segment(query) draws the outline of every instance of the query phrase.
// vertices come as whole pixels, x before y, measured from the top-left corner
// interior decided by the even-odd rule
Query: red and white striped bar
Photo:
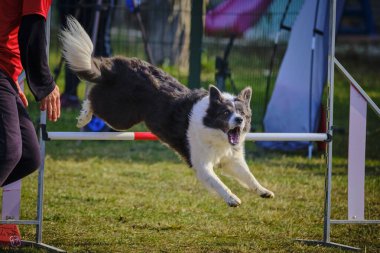
[[[149,132],[48,132],[48,138],[51,140],[125,140],[123,141],[147,140],[154,141],[159,139],[155,135]]]
[[[155,135],[149,132],[48,132],[48,138],[51,140],[127,140],[132,141],[143,140],[154,141],[159,139]],[[248,133],[246,137],[246,141],[326,141],[329,139],[327,133]]]

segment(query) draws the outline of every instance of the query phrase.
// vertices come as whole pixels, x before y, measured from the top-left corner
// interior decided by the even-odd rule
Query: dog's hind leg
[[[263,187],[252,174],[243,156],[243,152],[236,152],[233,157],[229,157],[225,159],[223,159],[222,164],[223,172],[226,174],[231,176],[236,179],[239,183],[245,187],[254,191],[259,195],[264,198],[274,198],[274,193]]]
[[[93,112],[91,105],[91,103],[89,99],[85,99],[82,104],[82,108],[80,112],[80,114],[77,118],[77,127],[80,128],[84,127],[86,125],[90,122],[92,118]]]

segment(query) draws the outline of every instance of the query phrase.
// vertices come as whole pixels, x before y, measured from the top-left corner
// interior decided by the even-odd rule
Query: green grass
[[[316,158],[310,161],[301,156],[270,155],[265,156],[249,148],[248,157],[249,165],[259,180],[276,193],[276,198],[267,200],[260,198],[244,189],[228,178],[222,178],[242,200],[243,204],[238,208],[230,208],[220,199],[206,191],[194,177],[194,173],[163,147],[158,144],[115,142],[68,143],[50,142],[47,147],[44,219],[44,242],[74,252],[253,252],[335,252],[335,250],[301,245],[292,241],[297,238],[322,239],[324,169],[324,160]],[[375,252],[380,246],[378,225],[334,225],[332,229],[332,241],[367,248],[368,252]],[[346,162],[339,159],[335,162],[333,188],[333,217],[345,219],[346,210],[346,179],[345,170]],[[372,204],[367,207],[366,214],[368,218],[378,218],[380,208],[378,198],[380,183],[378,173],[367,176],[367,202]],[[35,210],[36,174],[23,180],[23,217],[33,219]],[[21,226],[23,238],[34,238],[34,232],[31,227]],[[380,161],[373,161],[373,166],[380,168]]]
[[[230,208],[220,199],[206,190],[196,179],[193,172],[171,151],[157,142],[97,141],[53,141],[46,144],[43,242],[73,252],[335,252],[339,250],[295,243],[295,238],[321,240],[323,231],[323,215],[325,160],[320,152],[309,161],[303,151],[292,153],[269,152],[257,148],[254,143],[247,143],[247,160],[251,169],[260,182],[276,194],[275,199],[262,199],[239,186],[235,181],[222,176],[222,180],[240,197],[243,203],[239,208]],[[366,219],[380,219],[380,163],[379,120],[369,111],[368,126],[366,172]],[[334,137],[334,148],[332,210],[332,219],[347,219],[347,133],[337,133]],[[370,252],[380,252],[380,225],[332,225],[331,241],[358,247]],[[23,180],[21,219],[34,219],[36,212],[37,172]],[[348,86],[341,76],[337,73],[336,100],[336,125],[347,131],[348,97]],[[380,97],[379,83],[376,70],[354,68],[359,83],[366,82],[364,88],[379,105]],[[75,124],[76,110],[64,110],[59,123],[48,123],[48,131],[77,131]],[[20,226],[23,239],[34,240],[35,231],[33,226]],[[206,57],[202,62],[209,70],[204,75],[212,79],[212,60]],[[0,249],[1,252],[45,252],[37,249]],[[30,110],[32,117],[37,120],[39,114],[35,103],[31,103]],[[242,75],[237,80],[249,78],[249,70],[240,66]],[[53,54],[51,61],[53,66],[57,61]],[[133,129],[144,130],[144,126],[139,125]],[[58,83],[63,84],[62,76]]]

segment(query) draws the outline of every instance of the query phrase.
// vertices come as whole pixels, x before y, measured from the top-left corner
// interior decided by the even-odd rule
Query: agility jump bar
[[[46,140],[123,140],[136,141],[140,140],[149,141],[154,141],[158,140],[157,136],[156,136],[150,132],[47,132]],[[331,136],[326,133],[248,133],[246,136],[246,141],[323,141],[327,142],[331,140]]]

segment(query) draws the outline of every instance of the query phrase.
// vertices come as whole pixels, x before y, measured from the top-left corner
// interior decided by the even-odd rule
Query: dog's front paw
[[[226,200],[225,200],[227,204],[231,207],[236,207],[240,205],[241,203],[241,201],[236,195],[232,194],[229,196],[228,196]]]
[[[266,190],[260,194],[260,197],[265,198],[274,198],[275,194],[274,196],[274,193],[268,190]]]

